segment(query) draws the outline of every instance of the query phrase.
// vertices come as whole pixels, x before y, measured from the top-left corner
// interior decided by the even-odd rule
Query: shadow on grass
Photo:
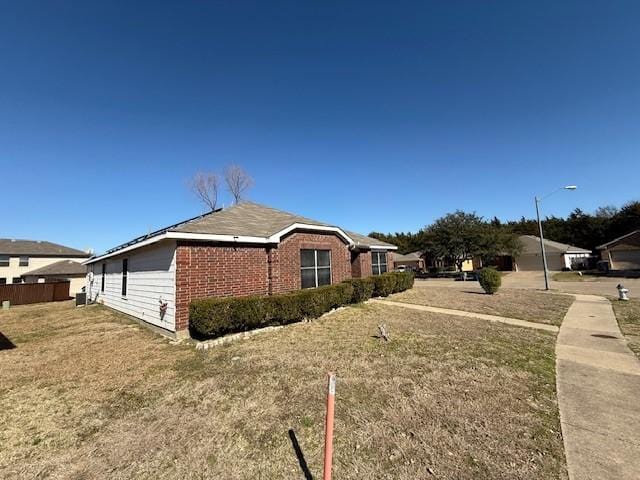
[[[300,446],[297,439],[296,435],[293,429],[289,429],[288,432],[294,451],[298,460],[298,462],[306,480],[313,480],[313,477],[309,469]]]
[[[12,349],[17,347],[5,336],[0,332],[0,351],[3,350],[7,350]]]

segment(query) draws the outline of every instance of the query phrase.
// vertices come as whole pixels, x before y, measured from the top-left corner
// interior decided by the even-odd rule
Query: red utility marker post
[[[333,438],[334,412],[336,378],[334,373],[328,373],[328,383],[327,404],[325,430],[325,445],[324,468],[324,473],[323,480],[331,480],[332,468]]]

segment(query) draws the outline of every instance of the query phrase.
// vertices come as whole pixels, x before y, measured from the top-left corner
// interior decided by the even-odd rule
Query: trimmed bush
[[[480,270],[478,276],[478,280],[480,284],[484,291],[488,294],[492,294],[496,293],[501,285],[501,275],[496,269],[492,268],[484,268]]]
[[[269,297],[251,296],[234,298],[230,297],[201,299],[191,302],[189,315],[191,328],[196,332],[202,335],[220,336],[229,333],[259,328],[270,325],[270,319],[274,316],[269,303],[264,300]]]
[[[396,283],[395,288],[393,293],[401,292],[412,288],[414,284],[414,280],[415,276],[412,272],[395,272],[391,274],[396,276]]]
[[[371,277],[374,282],[374,289],[373,296],[380,296],[385,297],[393,293],[397,293],[412,288],[414,283],[414,274],[411,272],[388,272],[381,275]]]
[[[373,296],[378,297],[385,297],[396,292],[396,276],[392,273],[386,273],[384,274],[371,277],[374,282],[374,289]]]
[[[274,325],[282,325],[299,321],[308,318],[316,318],[335,308],[351,303],[354,293],[354,287],[350,284],[343,283],[311,289],[306,289],[281,295],[265,296],[231,297],[201,299],[192,301],[190,305],[190,327],[193,332],[201,336],[212,337]]]
[[[345,284],[350,284],[353,288],[353,294],[350,303],[360,303],[365,301],[369,299],[373,295],[374,287],[374,280],[370,277],[365,278],[357,278],[344,281]]]
[[[412,272],[390,272],[382,275],[361,279],[353,279],[337,284],[302,290],[279,295],[265,296],[230,297],[199,299],[191,302],[189,316],[190,328],[196,336],[207,337],[215,337],[231,333],[240,332],[273,325],[283,325],[307,319],[314,319],[331,310],[348,304],[365,301],[373,295],[384,296],[411,288],[414,280]]]

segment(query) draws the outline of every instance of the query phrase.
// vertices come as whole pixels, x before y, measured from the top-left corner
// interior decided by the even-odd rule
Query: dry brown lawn
[[[268,479],[321,478],[326,371],[333,370],[338,374],[334,459],[336,479],[498,479],[567,478],[556,402],[554,368],[554,336],[544,332],[381,305],[366,305],[343,310],[315,322],[294,325],[206,351],[196,351],[191,345],[175,345],[100,305],[77,309],[65,303],[18,307],[0,313],[0,330],[16,348],[0,350],[0,478],[140,479]],[[388,325],[392,341],[386,344],[374,336],[381,321]],[[290,435],[295,435],[305,459],[297,459]]]
[[[636,299],[628,301],[620,301],[614,298],[610,298],[620,329],[625,336],[632,351],[640,357],[640,300]]]
[[[488,295],[476,284],[459,282],[456,286],[443,287],[439,286],[420,286],[404,292],[389,296],[390,300],[478,313],[495,315],[547,324],[560,325],[569,307],[573,301],[573,296],[519,289],[510,289],[502,288],[496,294]]]

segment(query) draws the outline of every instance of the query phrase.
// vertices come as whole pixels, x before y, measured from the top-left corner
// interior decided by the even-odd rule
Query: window
[[[22,283],[22,278],[20,277],[13,277],[12,279],[12,283],[14,284],[18,284]]]
[[[0,276],[0,285],[3,285],[7,283],[7,279],[5,278],[1,278]]]
[[[123,297],[127,295],[127,290],[128,268],[128,259],[123,259],[122,262],[122,289],[121,293]]]
[[[387,254],[384,252],[372,252],[372,270],[374,275],[379,275],[383,273],[387,272]]]
[[[8,267],[10,264],[10,257],[7,255],[0,255],[0,266],[3,267]]]
[[[106,263],[102,263],[102,267],[101,286],[101,292],[104,292],[105,290],[105,286],[106,268]]]
[[[331,254],[330,250],[319,250],[305,249],[301,251],[301,288],[314,288],[319,286],[331,284]]]
[[[19,266],[21,267],[25,267],[29,266],[29,257],[25,256],[21,256],[19,259]]]

